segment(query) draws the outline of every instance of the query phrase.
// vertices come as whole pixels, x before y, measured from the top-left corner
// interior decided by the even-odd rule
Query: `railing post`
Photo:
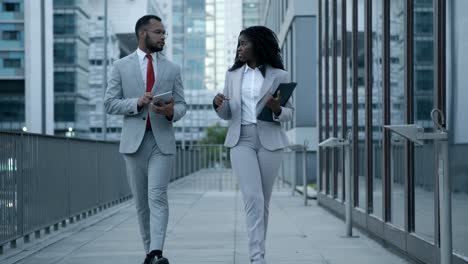
[[[306,164],[306,160],[307,146],[308,144],[306,140],[302,148],[302,165],[303,183],[303,191],[304,205],[307,206],[308,204],[308,192],[307,181]]]
[[[346,236],[348,237],[352,237],[352,204],[353,204],[352,200],[352,196],[351,171],[351,164],[350,160],[352,153],[351,143],[347,145],[343,146],[345,153],[345,187],[346,193],[345,200],[346,206],[345,210],[346,220]]]
[[[452,232],[451,187],[451,183],[450,178],[448,172],[449,168],[448,161],[448,139],[438,140],[438,176],[439,186],[440,220],[440,239],[441,261],[442,264],[448,264],[452,263]]]
[[[222,162],[222,145],[219,145],[219,173],[220,171],[219,180],[219,190],[221,193],[222,189],[222,183],[223,171],[222,167],[223,169]]]
[[[295,195],[297,184],[297,177],[296,173],[297,169],[297,153],[294,149],[292,152],[293,153],[293,157],[294,165],[290,167],[294,169],[294,173],[290,174],[292,175],[292,184],[291,182],[292,190],[292,196],[296,196]]]

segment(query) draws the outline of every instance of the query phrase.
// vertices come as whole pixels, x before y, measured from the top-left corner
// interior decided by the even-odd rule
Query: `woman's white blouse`
[[[242,110],[241,115],[241,124],[244,125],[249,124],[253,124],[257,123],[256,110],[256,106],[259,99],[259,95],[264,79],[262,74],[258,67],[254,69],[250,68],[246,63],[243,74],[241,93],[241,106]]]

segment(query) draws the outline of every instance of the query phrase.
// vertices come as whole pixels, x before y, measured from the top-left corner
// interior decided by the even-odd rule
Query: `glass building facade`
[[[25,124],[25,107],[24,103],[25,99],[25,48],[24,43],[25,39],[24,22],[24,14],[25,8],[23,0],[10,0],[6,1],[0,1],[0,95],[0,130],[20,130]]]
[[[64,135],[71,128],[74,132],[76,136],[86,137],[89,131],[89,88],[88,81],[89,77],[88,60],[89,36],[89,15],[87,9],[87,1],[81,0],[54,0],[53,4],[54,8],[54,77],[55,103],[55,112],[54,116],[55,124],[55,134],[60,135]]]
[[[318,30],[319,69],[318,74],[319,106],[319,142],[331,137],[346,138],[349,133],[352,144],[352,160],[351,175],[353,182],[353,220],[356,225],[388,243],[413,258],[426,263],[439,263],[440,229],[440,205],[436,155],[438,150],[433,141],[425,140],[422,145],[417,145],[384,128],[385,125],[415,124],[424,128],[426,132],[434,132],[437,128],[431,118],[431,109],[440,109],[445,116],[449,137],[449,175],[452,185],[453,260],[457,263],[468,263],[468,229],[464,223],[468,216],[468,165],[460,158],[468,154],[468,127],[462,117],[467,110],[466,104],[460,103],[468,100],[464,70],[468,62],[468,52],[464,48],[467,38],[466,26],[468,21],[462,14],[468,11],[468,2],[463,0],[448,1],[437,0],[318,0],[319,21]],[[345,202],[343,149],[321,149],[319,151],[319,203],[343,216]]]
[[[242,0],[243,4],[243,28],[246,28],[252,26],[260,25],[260,0]]]
[[[185,89],[204,89],[205,60],[206,54],[206,19],[205,0],[173,0],[173,24],[172,28],[173,54],[173,62],[182,67],[182,75]]]

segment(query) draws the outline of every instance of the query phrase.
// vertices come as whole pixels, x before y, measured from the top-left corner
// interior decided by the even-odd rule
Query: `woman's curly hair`
[[[266,27],[262,26],[251,26],[241,31],[239,35],[244,35],[253,45],[253,49],[254,55],[257,61],[257,65],[262,65],[267,64],[275,68],[284,69],[283,61],[276,34],[270,29]],[[228,71],[232,71],[242,67],[245,63],[239,60],[237,51],[236,53],[235,61],[233,65]],[[238,42],[237,48],[239,48],[240,43]]]

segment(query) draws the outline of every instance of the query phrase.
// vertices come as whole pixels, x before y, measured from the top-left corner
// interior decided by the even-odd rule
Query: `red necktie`
[[[147,61],[148,61],[147,65],[146,82],[146,92],[151,92],[152,89],[155,82],[154,68],[153,67],[152,58],[151,54],[146,54]],[[146,126],[147,130],[151,128],[151,124],[149,116],[149,114],[148,114]]]

